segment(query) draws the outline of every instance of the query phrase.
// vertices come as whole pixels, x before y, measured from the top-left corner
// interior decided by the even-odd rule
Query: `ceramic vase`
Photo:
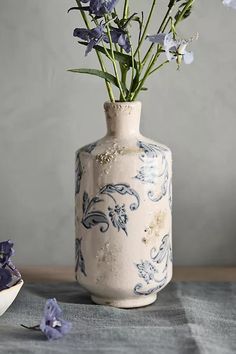
[[[153,303],[157,297],[157,293],[165,287],[172,277],[172,253],[171,214],[172,194],[171,190],[172,162],[170,149],[165,146],[141,135],[139,128],[141,112],[141,102],[121,103],[114,103],[106,102],[104,106],[107,125],[107,134],[101,139],[78,150],[76,154],[76,183],[75,206],[76,242],[76,260],[75,271],[77,280],[91,295],[93,302],[123,308],[141,307]]]

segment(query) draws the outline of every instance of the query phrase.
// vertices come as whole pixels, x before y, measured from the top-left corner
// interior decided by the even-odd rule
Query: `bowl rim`
[[[14,285],[9,288],[5,289],[1,291],[0,292],[0,297],[2,294],[6,294],[7,292],[11,292],[17,290],[19,289],[17,288],[21,288],[24,283],[23,279],[21,279],[18,283]]]

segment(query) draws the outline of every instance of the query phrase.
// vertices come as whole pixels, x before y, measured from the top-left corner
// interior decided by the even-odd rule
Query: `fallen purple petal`
[[[46,303],[44,311],[44,315],[41,321],[40,328],[41,330],[46,336],[49,340],[53,340],[61,338],[63,336],[69,332],[72,326],[71,323],[61,318],[62,312],[62,311],[57,302],[55,298],[53,299],[48,299]]]

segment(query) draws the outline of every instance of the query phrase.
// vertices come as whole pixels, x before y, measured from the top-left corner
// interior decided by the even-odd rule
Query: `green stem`
[[[157,0],[153,0],[151,8],[149,14],[145,27],[137,48],[134,54],[134,58],[136,56],[140,49],[142,45],[145,38],[146,38],[147,30],[149,26],[150,22]]]
[[[138,43],[140,42],[143,29],[144,15],[143,10],[141,14],[142,18],[141,16],[141,21],[139,23],[139,30]],[[142,68],[141,59],[140,47],[138,50],[138,56],[139,70],[143,69]]]
[[[167,60],[165,61],[161,64],[155,68],[151,71],[150,70],[149,76],[160,69],[162,67],[166,64],[170,62]]]
[[[131,46],[131,51],[132,67],[131,80],[129,92],[128,97],[128,99],[129,101],[132,93],[132,88],[135,75],[135,71],[134,58],[134,54],[132,44]]]
[[[106,79],[105,82],[109,97],[111,101],[111,102],[115,102],[115,99],[111,85]],[[105,65],[102,58],[101,54],[96,50],[96,53],[102,70],[105,74],[107,71]],[[82,10],[80,10],[81,15],[88,30],[89,28],[90,30],[90,25],[87,17],[85,12]],[[80,0],[76,0],[78,7],[81,7],[81,4]]]
[[[128,18],[129,10],[129,0],[125,0],[123,12],[123,19],[127,19]]]
[[[122,101],[124,101],[126,100],[125,97],[121,84],[117,68],[116,63],[115,57],[114,54],[113,45],[110,30],[110,26],[109,24],[105,27],[107,27],[107,32],[109,40],[111,53],[112,61],[113,66],[115,74],[117,81],[118,86],[120,91],[120,97]],[[106,17],[106,21],[108,20]]]
[[[121,79],[122,83],[126,86],[127,74],[128,70],[127,70],[126,66],[125,66],[120,63]],[[125,0],[123,10],[123,18],[124,20],[128,18],[129,14],[129,0]],[[123,48],[122,49],[121,47],[120,52],[123,53]],[[120,98],[121,100],[121,97]]]
[[[155,64],[157,59],[160,54],[158,51],[152,58],[144,75],[142,80],[140,82],[132,97],[131,98],[132,101],[135,100],[143,86],[146,80],[151,73],[161,68],[164,64],[164,63],[169,62],[168,60],[161,64],[160,67],[158,67],[153,70],[152,69]]]
[[[170,14],[172,9],[175,4],[175,0],[168,9],[160,26],[157,32],[157,34],[163,32],[165,29],[169,21],[168,17],[169,17]],[[143,60],[142,65],[144,66],[146,63],[151,53],[153,48],[155,45],[155,43],[152,43],[149,48]],[[168,22],[167,20],[168,19]]]

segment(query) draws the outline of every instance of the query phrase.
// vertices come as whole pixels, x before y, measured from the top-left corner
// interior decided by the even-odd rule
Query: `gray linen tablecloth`
[[[88,294],[75,283],[45,284],[26,284],[14,303],[0,319],[0,354],[11,353],[21,354],[34,353],[123,353],[130,354],[134,353],[167,354],[177,353],[184,354],[210,353],[219,354],[236,353],[236,283],[187,283],[181,282],[171,284],[159,294],[158,299],[154,304],[148,307],[130,310],[112,308],[93,304],[90,300]],[[73,328],[71,332],[62,339],[52,342],[46,340],[41,332],[31,331],[20,327],[21,322],[29,326],[39,323],[46,298],[56,297],[64,313],[64,317],[72,322]]]

